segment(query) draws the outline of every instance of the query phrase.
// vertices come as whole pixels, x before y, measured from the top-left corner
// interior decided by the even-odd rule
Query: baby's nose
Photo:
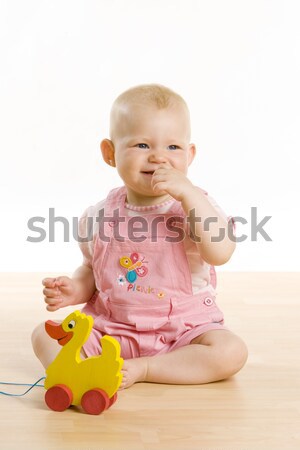
[[[161,155],[160,155],[156,152],[155,152],[149,155],[149,162],[154,163],[159,163],[159,164],[163,163],[167,163],[168,161],[168,160],[165,156]]]

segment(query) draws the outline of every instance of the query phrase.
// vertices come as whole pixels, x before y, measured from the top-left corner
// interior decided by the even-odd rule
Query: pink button
[[[206,306],[210,306],[214,303],[212,299],[208,297],[206,299],[205,297],[204,303]]]
[[[109,226],[112,227],[116,226],[117,222],[115,221],[111,221],[110,223],[109,221]]]

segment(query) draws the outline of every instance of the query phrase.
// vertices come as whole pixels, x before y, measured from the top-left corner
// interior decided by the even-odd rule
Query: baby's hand
[[[194,185],[190,181],[183,172],[173,168],[169,163],[165,163],[158,168],[154,173],[151,180],[152,184],[153,191],[157,194],[162,194],[166,192],[174,198],[179,201],[181,201],[195,189]]]
[[[46,278],[41,281],[44,287],[43,292],[44,296],[44,300],[47,305],[49,305],[45,308],[49,311],[55,311],[63,307],[73,304],[76,288],[74,280],[73,280],[66,276],[63,276],[55,278]]]

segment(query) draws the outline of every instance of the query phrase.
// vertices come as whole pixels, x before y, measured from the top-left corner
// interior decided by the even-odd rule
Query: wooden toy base
[[[86,392],[83,396],[81,400],[81,405],[83,409],[86,413],[94,415],[98,415],[107,409],[108,409],[116,402],[117,398],[117,393],[115,393],[110,399],[107,394],[104,390],[96,388]],[[56,385],[47,390],[45,394],[45,401],[48,407],[54,411],[60,412],[64,411],[72,405],[72,401],[73,397],[71,390],[66,386],[61,384],[62,385]]]

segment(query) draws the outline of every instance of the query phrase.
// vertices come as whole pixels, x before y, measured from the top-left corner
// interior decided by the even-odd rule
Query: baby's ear
[[[114,155],[115,151],[114,149],[114,145],[112,141],[108,139],[104,139],[101,143],[100,146],[102,154],[103,160],[109,165],[113,167],[115,167],[115,160]]]
[[[196,148],[195,144],[189,144],[189,146],[188,153],[189,151],[188,160],[188,164],[189,166],[192,162],[195,156],[196,152]]]

